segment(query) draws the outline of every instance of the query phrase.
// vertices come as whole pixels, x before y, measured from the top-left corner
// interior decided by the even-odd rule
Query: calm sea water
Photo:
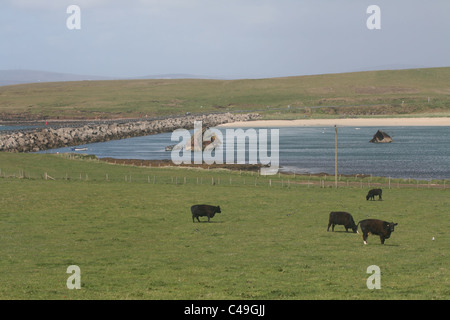
[[[22,131],[37,129],[44,127],[44,125],[4,125],[0,125],[0,132],[3,131],[17,131],[24,130]]]
[[[340,174],[365,174],[397,178],[432,179],[450,179],[450,127],[388,127],[384,128],[376,127],[339,127],[338,132],[338,170]],[[279,158],[282,171],[301,173],[325,173],[334,174],[335,154],[335,127],[286,127],[279,129]],[[171,140],[171,133],[153,135],[100,143],[87,144],[88,150],[81,153],[94,154],[100,158],[107,157],[122,159],[130,158],[135,159],[170,159],[170,152],[165,152],[165,146],[177,143]],[[393,138],[394,142],[386,144],[374,144],[369,142],[378,129],[385,131]],[[72,152],[71,147],[44,151],[45,153]]]

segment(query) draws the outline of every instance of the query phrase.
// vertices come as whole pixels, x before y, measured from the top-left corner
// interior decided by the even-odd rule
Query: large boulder
[[[393,141],[393,139],[386,133],[380,130],[379,129],[370,141],[372,143],[389,143]]]

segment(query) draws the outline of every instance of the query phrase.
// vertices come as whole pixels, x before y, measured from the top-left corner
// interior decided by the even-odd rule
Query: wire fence
[[[0,179],[6,180],[19,179],[57,181],[109,182],[159,184],[182,186],[204,185],[213,186],[235,186],[281,188],[384,188],[388,189],[401,188],[423,188],[448,189],[449,180],[430,180],[396,179],[375,177],[339,176],[337,182],[334,176],[323,175],[291,174],[279,174],[268,176],[261,175],[257,172],[225,170],[204,170],[199,169],[195,170],[174,168],[167,170],[167,167],[153,168],[142,168],[137,172],[124,172],[123,167],[133,168],[133,166],[111,165],[115,167],[121,167],[122,170],[100,171],[93,169],[89,171],[84,171],[52,170],[54,171],[34,169],[0,170]]]

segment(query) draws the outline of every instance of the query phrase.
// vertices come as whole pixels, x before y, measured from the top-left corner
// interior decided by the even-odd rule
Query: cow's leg
[[[210,222],[210,215],[207,215],[208,218],[208,222]]]
[[[193,224],[195,221],[195,217],[196,216],[192,215]]]
[[[199,217],[200,216],[195,217],[197,218],[198,222],[200,222]]]
[[[380,194],[379,196],[379,200],[382,200],[382,195]]]
[[[382,244],[384,244],[385,240],[386,239],[382,236],[380,236],[381,245]]]
[[[331,225],[331,223],[329,223],[327,228],[327,232],[328,232]]]
[[[363,233],[363,239],[365,246],[367,243],[367,241],[368,233]]]

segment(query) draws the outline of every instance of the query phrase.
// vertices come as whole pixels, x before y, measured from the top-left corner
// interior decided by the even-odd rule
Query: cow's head
[[[371,198],[370,194],[367,194],[366,196],[366,200],[369,200],[370,196]]]
[[[388,239],[393,231],[394,231],[394,228],[397,224],[398,226],[398,223],[390,222],[389,223],[385,223],[386,236],[385,234],[386,239]]]
[[[216,213],[221,213],[220,206],[215,207],[217,208],[216,211]]]
[[[394,231],[394,227],[399,224],[397,223],[391,222],[387,224],[387,228],[388,227],[390,232],[393,232]]]

